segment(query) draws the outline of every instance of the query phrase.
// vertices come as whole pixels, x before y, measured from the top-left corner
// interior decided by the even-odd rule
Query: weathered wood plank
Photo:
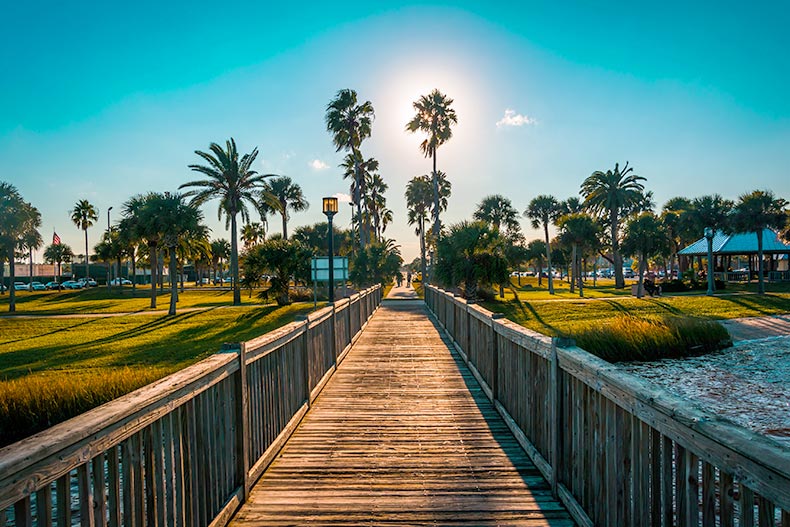
[[[372,525],[439,523],[465,525],[517,524],[522,525],[573,525],[565,508],[551,496],[551,490],[462,361],[453,353],[449,339],[442,336],[420,306],[387,306],[380,308],[319,395],[293,435],[250,493],[250,499],[235,516],[232,525],[285,525],[289,524]],[[463,330],[457,323],[456,334],[464,340]]]

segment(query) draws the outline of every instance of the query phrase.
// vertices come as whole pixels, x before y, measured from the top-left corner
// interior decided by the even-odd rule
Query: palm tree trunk
[[[14,283],[15,279],[14,245],[10,245],[8,249],[8,253],[9,255],[8,259],[10,264],[9,269],[9,312],[16,312],[16,304],[15,306],[16,299]]]
[[[285,205],[283,205],[283,211],[281,212],[282,222],[283,235],[283,239],[286,240],[288,239],[287,222],[287,214],[285,210]]]
[[[85,274],[86,280],[89,275],[89,271],[88,250],[88,242],[87,227],[86,229],[82,229],[84,230],[85,244]]]
[[[425,279],[427,270],[426,269],[427,264],[426,259],[425,234],[425,224],[424,217],[421,216],[419,222],[420,220],[420,238],[421,260],[421,280],[424,284]]]
[[[5,293],[4,278],[4,258],[0,258],[0,295],[4,295]]]
[[[432,176],[433,184],[434,207],[433,214],[433,235],[434,243],[438,245],[439,234],[440,230],[439,211],[439,187],[437,169],[437,148],[434,148],[432,157],[433,167],[433,178]]]
[[[643,283],[644,275],[647,264],[647,258],[645,253],[640,254],[639,270],[638,279],[637,294],[637,298],[642,298],[643,294]]]
[[[584,265],[584,260],[585,259],[580,256],[579,261],[579,266],[580,270],[579,275],[579,280],[578,284],[579,290],[579,295],[580,297],[584,297],[583,289],[584,285],[583,283],[584,281],[584,275],[583,271],[585,266]]]
[[[133,297],[136,293],[136,250],[133,250],[131,254],[132,272],[132,276],[131,281],[132,283]]]
[[[612,240],[612,254],[614,262],[615,272],[615,288],[620,289],[624,288],[625,286],[623,270],[623,260],[619,249],[618,230],[617,226],[618,219],[617,210],[613,209],[610,213],[611,234]]]
[[[236,217],[236,211],[231,216],[231,267],[233,294],[233,305],[240,305],[241,303],[240,290],[238,286],[239,275],[238,258],[237,224]]]
[[[578,277],[577,256],[577,247],[576,243],[573,243],[572,246],[571,269],[572,277],[570,281],[570,292],[572,295],[575,291],[575,283]]]
[[[757,230],[758,242],[758,286],[758,294],[765,294],[764,273],[763,246],[763,237],[762,235],[763,229],[761,228]]]
[[[150,309],[156,309],[157,285],[157,256],[158,252],[155,244],[151,244],[149,247],[149,259],[151,274],[151,298]]]
[[[33,272],[33,251],[32,247],[29,247],[29,283],[32,284]],[[32,291],[32,286],[31,289]]]
[[[170,256],[169,269],[171,294],[168,314],[172,316],[176,314],[176,306],[178,295],[178,281],[173,279],[177,271],[176,256],[176,249],[174,245],[169,248]]]
[[[542,256],[538,256],[538,267],[537,271],[538,281],[538,286],[541,287],[542,285],[542,266],[543,268]]]
[[[549,240],[548,227],[548,222],[544,220],[544,230],[546,249],[548,272],[547,274],[548,278],[548,285],[549,293],[553,295],[554,293],[552,270],[551,257],[551,253]]]

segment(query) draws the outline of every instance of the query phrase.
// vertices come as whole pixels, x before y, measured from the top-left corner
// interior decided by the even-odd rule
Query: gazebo
[[[757,236],[755,232],[748,233],[726,234],[721,231],[716,231],[712,240],[714,267],[714,274],[717,278],[727,281],[744,281],[749,280],[756,275],[758,269],[757,260]],[[790,272],[788,268],[788,255],[790,255],[790,244],[782,241],[777,232],[765,228],[762,232],[765,277],[769,280],[776,281],[783,281],[790,280]],[[678,257],[688,257],[693,268],[693,257],[699,257],[699,268],[702,269],[702,258],[707,256],[707,239],[703,237],[678,252]],[[741,258],[747,260],[747,264],[745,268],[740,267]],[[733,270],[733,259],[735,259],[737,268]]]

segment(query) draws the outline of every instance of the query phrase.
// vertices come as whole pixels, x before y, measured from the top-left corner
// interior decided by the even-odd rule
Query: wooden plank
[[[105,469],[104,454],[92,458],[91,466],[91,470],[93,478],[93,482],[94,502],[93,506],[94,516],[94,524],[98,527],[107,525],[107,500],[105,476]]]
[[[716,522],[715,506],[716,504],[716,492],[715,469],[711,464],[703,461],[702,470],[702,523],[703,527],[716,527]]]
[[[734,527],[734,495],[733,478],[731,474],[721,471],[720,476],[720,527]]]
[[[94,527],[93,502],[93,491],[90,478],[89,465],[86,463],[81,465],[77,469],[77,478],[79,495],[80,513],[80,525],[83,527]]]
[[[567,510],[551,495],[551,489],[509,430],[520,431],[511,418],[509,424],[498,415],[508,413],[499,403],[493,406],[459,357],[446,342],[420,306],[385,306],[378,310],[286,444],[253,489],[249,499],[232,520],[231,525],[285,525],[318,524],[327,525],[456,524],[479,525],[505,524],[536,525],[573,525]],[[569,498],[565,488],[558,487],[560,495]]]
[[[52,492],[51,485],[48,485],[36,492],[36,501],[37,523],[38,527],[50,527],[53,525],[52,518]],[[5,527],[5,522],[0,520],[0,526]]]
[[[121,527],[121,508],[120,475],[119,458],[118,447],[113,447],[107,452],[108,496],[108,523],[110,527]]]
[[[740,520],[739,527],[754,527],[754,494],[752,490],[743,484],[739,482],[739,492]]]
[[[14,504],[14,517],[16,526],[21,527],[33,527],[31,500],[29,495]]]
[[[58,526],[70,526],[72,518],[71,511],[71,474],[67,473],[59,478],[56,483],[57,508],[56,513],[56,521]]]

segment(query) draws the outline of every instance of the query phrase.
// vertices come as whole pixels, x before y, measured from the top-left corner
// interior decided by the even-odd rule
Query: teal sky
[[[379,159],[395,221],[386,234],[398,240],[408,261],[418,253],[417,239],[405,221],[404,186],[411,177],[430,171],[430,163],[417,151],[421,137],[403,132],[413,99],[435,87],[452,96],[460,119],[453,139],[439,150],[439,163],[454,185],[446,222],[468,218],[483,195],[505,193],[521,211],[536,194],[576,195],[581,181],[593,171],[629,161],[654,192],[658,206],[674,195],[695,196],[716,191],[731,199],[758,187],[790,199],[790,4],[770,1],[753,8],[742,2],[663,3],[659,6],[608,2],[603,6],[586,3],[412,3],[397,7],[385,2],[219,4],[215,2],[137,2],[114,6],[104,2],[31,2],[4,4],[0,32],[0,180],[12,182],[43,213],[45,242],[50,242],[52,228],[79,253],[82,234],[69,222],[68,211],[78,199],[87,198],[100,209],[100,225],[88,231],[93,245],[106,225],[107,207],[116,221],[123,201],[143,191],[171,191],[194,177],[186,167],[197,159],[193,151],[234,136],[243,151],[260,148],[258,171],[288,174],[303,186],[312,208],[293,217],[292,226],[321,221],[320,197],[349,191],[323,121],[325,106],[337,90],[351,87],[373,103],[377,114],[372,138],[362,147],[365,154]],[[212,203],[205,209],[214,237],[228,237]],[[347,207],[335,221],[349,223]]]

